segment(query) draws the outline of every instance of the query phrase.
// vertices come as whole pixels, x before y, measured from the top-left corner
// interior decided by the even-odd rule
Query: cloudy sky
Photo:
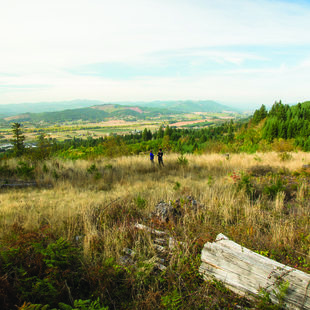
[[[232,105],[255,108],[263,104],[270,106],[276,100],[280,99],[287,104],[310,100],[310,0],[120,0],[0,0],[0,104],[81,99],[93,99],[105,101],[145,101],[156,100],[209,99]]]

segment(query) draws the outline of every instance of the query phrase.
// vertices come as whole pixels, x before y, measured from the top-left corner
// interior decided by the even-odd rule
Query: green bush
[[[8,165],[4,164],[5,165],[0,165],[0,176],[3,177],[12,177],[14,175],[15,171],[15,170],[10,168]]]
[[[1,270],[5,273],[9,284],[14,290],[12,297],[14,304],[26,302],[34,303],[38,301],[44,304],[55,306],[60,302],[69,302],[68,286],[76,298],[84,295],[83,290],[80,290],[80,283],[82,275],[81,255],[77,248],[73,247],[69,242],[61,238],[53,241],[43,232],[34,232],[26,233],[19,230],[12,240],[7,240],[5,247],[2,247],[0,253],[0,262]]]
[[[286,188],[285,187],[280,177],[277,177],[272,180],[272,184],[266,185],[265,185],[263,189],[263,193],[267,195],[270,198],[274,199],[279,192],[284,192]]]
[[[35,167],[31,166],[27,163],[23,162],[19,162],[17,167],[16,168],[17,175],[21,177],[26,179],[30,179],[34,178],[34,171]]]
[[[241,173],[240,176],[233,175],[232,177],[235,181],[235,183],[237,186],[237,190],[244,190],[247,195],[251,198],[254,198],[255,192],[255,188],[252,182],[251,181],[251,177],[250,175],[245,173]]]
[[[290,153],[286,152],[281,152],[283,153],[279,153],[278,156],[281,161],[288,161],[292,159],[292,155]]]
[[[186,158],[183,154],[179,156],[177,160],[178,165],[183,166],[187,166],[188,164],[189,163],[187,158]]]
[[[87,169],[88,174],[89,173],[92,174],[99,171],[98,170],[98,169],[94,163]]]
[[[19,310],[108,310],[109,308],[100,305],[99,298],[95,301],[87,300],[83,300],[79,299],[74,301],[74,305],[72,306],[69,305],[61,302],[59,303],[57,308],[55,308],[51,309],[50,305],[48,305],[25,303],[21,308],[20,306]]]
[[[176,181],[174,187],[172,188],[176,191],[180,189],[181,185],[178,181]]]
[[[144,198],[139,195],[138,195],[135,200],[136,205],[138,208],[139,209],[145,209],[146,205],[147,207],[147,202]]]

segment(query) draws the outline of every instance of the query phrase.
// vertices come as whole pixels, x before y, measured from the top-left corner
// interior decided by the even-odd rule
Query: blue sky
[[[309,100],[310,64],[310,1],[214,0],[113,0],[46,0],[8,1],[0,0],[0,104],[27,102],[70,100],[80,98],[113,101],[209,99],[232,105],[255,108],[263,104],[270,106],[276,100],[282,99],[286,104]]]

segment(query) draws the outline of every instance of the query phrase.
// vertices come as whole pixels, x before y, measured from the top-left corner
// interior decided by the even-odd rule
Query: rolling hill
[[[75,121],[79,120],[88,121],[102,121],[111,118],[134,119],[144,119],[147,117],[156,117],[164,115],[169,115],[196,112],[213,112],[234,111],[234,109],[230,107],[222,105],[214,101],[189,101],[161,101],[129,103],[122,102],[115,104],[103,104],[99,101],[77,101],[53,103],[42,103],[42,106],[38,106],[41,104],[29,104],[27,113],[25,112],[26,106],[22,105],[16,105],[14,108],[18,111],[18,106],[20,107],[19,113],[13,114],[14,109],[12,108],[4,119],[9,122],[19,121],[46,122],[52,122]],[[66,106],[74,105],[75,103],[78,105],[90,105],[92,106],[72,109],[64,109],[60,111],[50,111],[38,113],[30,112],[34,110],[37,112],[43,109],[54,109]],[[2,107],[0,105],[0,113]]]

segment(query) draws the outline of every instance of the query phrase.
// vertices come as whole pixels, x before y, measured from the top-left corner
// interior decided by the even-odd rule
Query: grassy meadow
[[[2,309],[11,309],[13,304],[23,309],[82,309],[82,303],[90,309],[238,309],[278,309],[266,299],[251,301],[233,294],[217,281],[204,282],[198,272],[201,251],[205,242],[214,240],[217,234],[223,233],[236,242],[256,252],[303,271],[310,273],[310,220],[309,196],[310,169],[301,167],[310,163],[310,153],[298,152],[284,155],[273,152],[250,154],[232,154],[228,157],[219,154],[191,155],[168,154],[164,156],[164,168],[151,164],[147,155],[112,158],[97,158],[93,160],[68,160],[52,159],[32,164],[15,174],[18,159],[7,159],[2,165],[1,172],[7,175],[6,184],[18,180],[35,180],[38,186],[25,188],[1,188],[0,205],[0,236],[1,246],[0,303]],[[149,233],[135,229],[135,223],[140,223],[166,232],[181,243],[169,253],[159,254]],[[181,210],[179,217],[164,224],[151,213],[160,201],[170,202]],[[133,249],[134,253],[133,261],[127,264],[121,263],[125,248]],[[167,269],[158,271],[157,262],[164,256]]]

